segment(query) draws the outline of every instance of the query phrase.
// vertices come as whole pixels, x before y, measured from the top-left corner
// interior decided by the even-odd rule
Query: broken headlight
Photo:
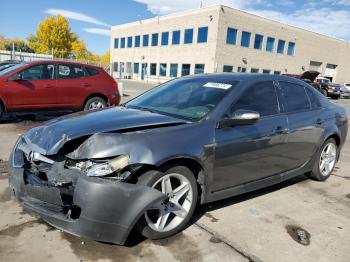
[[[82,161],[74,163],[68,162],[66,167],[70,168],[77,169],[84,172],[87,176],[94,177],[100,177],[111,176],[117,179],[122,180],[126,178],[124,174],[120,174],[120,171],[128,165],[129,161],[129,157],[126,155],[121,155],[112,159],[95,161],[91,160]]]

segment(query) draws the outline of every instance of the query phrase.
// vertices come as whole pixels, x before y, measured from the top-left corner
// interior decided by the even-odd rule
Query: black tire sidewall
[[[84,110],[89,110],[89,108],[90,104],[96,101],[98,101],[104,104],[104,107],[107,107],[107,103],[106,102],[103,98],[99,97],[93,97],[89,99],[85,102],[84,106]]]
[[[198,194],[198,190],[196,180],[191,170],[186,167],[182,166],[176,166],[168,169],[164,172],[154,171],[149,171],[142,175],[140,177],[137,183],[151,187],[153,186],[155,182],[165,175],[168,174],[175,173],[180,174],[186,177],[189,181],[191,185],[193,194],[192,199],[193,197],[193,203],[190,209],[186,218],[182,222],[182,223],[175,228],[169,231],[165,232],[161,232],[155,231],[147,225],[146,219],[143,214],[137,225],[137,230],[145,237],[151,239],[160,239],[168,237],[173,235],[179,232],[185,228],[192,216],[195,210],[197,202]]]
[[[330,138],[326,140],[320,148],[320,149],[315,160],[314,167],[310,175],[310,177],[318,181],[324,181],[328,179],[334,170],[335,164],[332,170],[329,174],[328,176],[323,176],[320,171],[319,164],[321,154],[327,144],[332,143],[335,145],[336,149],[336,159],[338,159],[339,150],[336,141],[332,138]]]

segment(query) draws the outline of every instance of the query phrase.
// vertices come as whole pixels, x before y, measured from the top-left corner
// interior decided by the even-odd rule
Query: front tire
[[[103,98],[99,97],[92,97],[85,102],[84,106],[84,110],[90,110],[101,109],[107,107],[107,103],[106,102]]]
[[[137,183],[155,188],[168,196],[167,200],[162,203],[158,207],[151,210],[147,210],[138,223],[137,226],[138,231],[145,237],[151,239],[162,239],[173,235],[183,230],[188,223],[195,210],[198,194],[197,184],[193,173],[187,167],[181,166],[175,166],[165,171],[164,173],[156,171],[149,171],[142,175],[140,177]]]
[[[323,144],[318,154],[312,172],[308,175],[313,179],[319,181],[323,181],[327,180],[332,173],[334,169],[337,160],[338,154],[338,147],[334,139],[330,138]]]

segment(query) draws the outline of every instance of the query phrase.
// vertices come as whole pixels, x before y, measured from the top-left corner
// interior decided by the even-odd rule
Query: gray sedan
[[[182,230],[188,224],[196,206],[262,188],[305,173],[314,180],[325,181],[332,173],[347,135],[348,117],[344,108],[329,101],[311,86],[300,80],[284,76],[245,74],[215,74],[192,76],[170,81],[155,88],[121,106],[88,112],[82,112],[59,118],[32,129],[19,138],[12,152],[10,164],[10,185],[14,194],[25,208],[36,212],[51,225],[76,235],[85,236],[96,240],[123,244],[134,227],[147,238],[156,239],[170,236]]]

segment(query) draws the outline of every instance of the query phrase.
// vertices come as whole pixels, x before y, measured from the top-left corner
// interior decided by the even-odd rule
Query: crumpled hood
[[[49,155],[56,154],[61,147],[67,142],[73,139],[98,133],[109,132],[121,132],[137,128],[141,129],[146,128],[162,126],[182,124],[186,123],[186,121],[168,116],[139,110],[120,107],[115,107],[91,112],[81,112],[57,118],[42,125],[29,130],[23,137],[33,150],[45,155]]]

